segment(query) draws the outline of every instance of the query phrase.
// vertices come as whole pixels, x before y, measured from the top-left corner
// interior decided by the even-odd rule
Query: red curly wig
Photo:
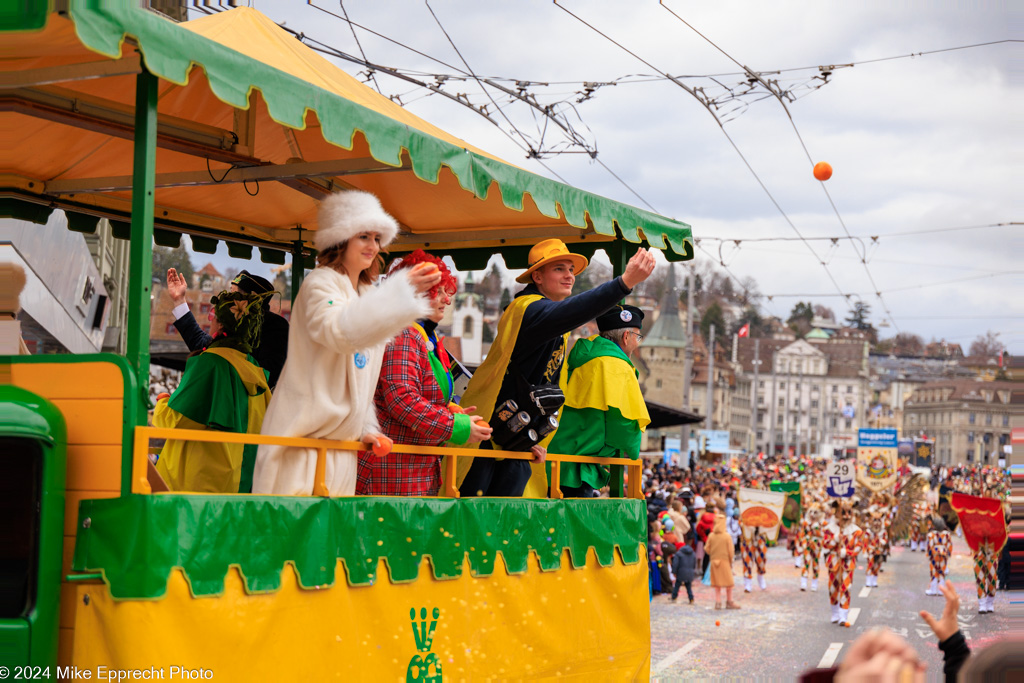
[[[417,249],[401,258],[393,261],[388,270],[389,276],[403,269],[410,268],[422,263],[430,263],[437,266],[441,274],[441,281],[428,292],[431,299],[435,298],[440,290],[444,289],[449,296],[454,296],[457,290],[457,281],[442,259],[421,249]]]

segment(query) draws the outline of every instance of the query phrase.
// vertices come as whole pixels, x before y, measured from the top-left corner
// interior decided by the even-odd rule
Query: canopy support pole
[[[611,262],[613,278],[621,276],[624,272],[626,264],[629,258],[624,240],[619,237],[613,242],[607,245],[605,250]],[[622,465],[610,465],[609,494],[610,498],[622,498],[626,495],[623,478],[626,467]]]
[[[291,302],[293,305],[304,277],[305,259],[303,252],[303,240],[299,239],[293,242],[291,273]]]
[[[154,210],[155,157],[157,125],[157,94],[158,78],[143,69],[136,78],[132,204],[128,299],[127,359],[136,373],[140,394],[126,399],[139,401],[141,409],[136,412],[138,425],[145,425],[147,420],[150,348],[152,253]],[[131,492],[131,458],[123,458],[122,491]]]

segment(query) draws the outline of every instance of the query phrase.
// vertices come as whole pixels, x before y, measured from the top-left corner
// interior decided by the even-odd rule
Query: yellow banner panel
[[[165,599],[113,601],[104,585],[78,586],[73,664],[82,670],[127,671],[137,670],[165,680],[253,681],[258,680],[430,681],[476,679],[529,679],[648,680],[650,664],[648,569],[643,561],[628,567],[618,556],[612,568],[601,568],[591,551],[584,568],[574,570],[566,560],[558,571],[542,572],[533,553],[526,574],[509,575],[500,561],[492,576],[473,579],[467,562],[461,579],[437,581],[424,571],[418,581],[397,585],[385,580],[368,587],[351,587],[344,580],[321,590],[300,589],[291,565],[284,567],[280,591],[246,595],[241,574],[233,567],[220,597],[193,598],[183,572],[172,571]],[[376,576],[387,576],[382,565]]]

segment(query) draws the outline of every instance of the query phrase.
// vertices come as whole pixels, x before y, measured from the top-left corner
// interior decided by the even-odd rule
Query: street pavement
[[[742,564],[738,558],[732,565],[735,579],[734,600],[742,605],[741,610],[714,610],[714,589],[694,582],[695,604],[688,604],[684,587],[677,603],[671,603],[667,594],[655,596],[651,605],[651,680],[740,678],[749,679],[793,680],[808,669],[838,665],[857,636],[872,628],[887,627],[908,640],[928,664],[928,680],[942,680],[942,658],[935,636],[917,612],[923,609],[940,616],[946,599],[924,595],[930,580],[926,553],[895,546],[875,588],[865,589],[864,559],[859,559],[851,594],[851,628],[831,624],[826,571],[822,563],[818,592],[799,591],[800,571],[784,546],[767,550],[767,591],[754,587],[753,593],[743,593]],[[965,542],[954,535],[954,550],[948,566],[947,579],[961,597],[959,623],[973,651],[1008,631],[1007,594],[998,590],[993,614],[979,614],[971,554]]]

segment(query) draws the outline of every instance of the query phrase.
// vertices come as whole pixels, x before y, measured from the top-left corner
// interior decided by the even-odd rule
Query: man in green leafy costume
[[[262,300],[274,293],[259,294],[223,291],[211,299],[211,341],[205,349],[189,358],[179,386],[171,397],[158,400],[153,419],[155,427],[259,434],[266,409],[271,397],[266,372],[257,363],[251,354],[259,339],[263,317]],[[251,492],[256,445],[248,445],[167,440],[156,468],[172,491],[219,493]]]
[[[549,452],[604,457],[619,457],[638,458],[642,432],[651,421],[639,385],[638,374],[628,356],[638,348],[643,337],[640,331],[644,315],[640,309],[633,306],[617,305],[596,319],[600,334],[576,341],[567,359],[568,377],[565,393],[566,398],[558,430],[548,448]],[[595,491],[608,484],[611,472],[607,466],[566,462],[561,465],[560,487],[565,497],[592,497]]]

